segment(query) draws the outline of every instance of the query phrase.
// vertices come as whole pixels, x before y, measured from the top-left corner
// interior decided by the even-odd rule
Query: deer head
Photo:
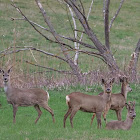
[[[136,117],[135,106],[135,100],[134,102],[130,102],[127,104],[126,102],[126,107],[128,111],[128,116],[130,119],[134,119]]]
[[[129,84],[129,77],[123,77],[121,78],[120,79],[121,84],[122,83],[125,88],[126,92],[128,92],[132,91],[132,89]]]
[[[13,66],[11,67],[6,71],[5,71],[1,69],[0,72],[4,73],[3,74],[3,82],[6,83],[10,80],[10,73]]]
[[[114,77],[113,79],[106,81],[103,79],[102,78],[102,83],[104,86],[104,92],[108,94],[110,94],[112,91],[112,84],[114,83],[115,79]]]

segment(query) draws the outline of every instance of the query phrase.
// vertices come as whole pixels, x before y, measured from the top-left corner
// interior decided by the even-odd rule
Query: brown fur
[[[126,105],[128,112],[126,118],[126,120],[124,121],[117,121],[117,120],[109,122],[106,124],[106,129],[119,130],[117,129],[128,130],[131,128],[133,121],[136,116],[135,107],[135,102],[134,102],[130,104],[126,104]]]
[[[104,85],[104,92],[103,96],[99,96],[89,95],[82,93],[78,92],[74,92],[66,96],[66,98],[68,106],[68,110],[64,117],[64,126],[65,128],[65,123],[68,116],[70,115],[70,119],[71,127],[73,127],[73,118],[78,110],[80,110],[84,112],[95,113],[96,113],[96,116],[98,124],[98,128],[101,128],[101,115],[104,110],[104,106],[105,107],[108,100],[110,100],[110,98],[112,90],[112,83],[114,82],[114,78],[112,81],[107,81],[106,83],[103,79],[102,81]]]
[[[52,115],[53,121],[54,123],[54,114],[52,109],[48,106],[48,102],[49,94],[45,91],[41,89],[37,88],[27,89],[20,89],[11,87],[10,78],[10,70],[9,68],[8,72],[3,72],[5,71],[1,70],[3,73],[3,78],[4,88],[7,98],[8,103],[13,105],[13,123],[17,122],[16,121],[16,113],[19,106],[25,106],[23,107],[30,106],[34,106],[34,107],[37,111],[38,112],[38,116],[36,120],[35,121],[36,124],[42,113],[40,109],[40,107],[42,107],[46,110]]]
[[[119,80],[122,82],[121,93],[115,94],[111,94],[111,99],[106,105],[106,107],[103,115],[105,122],[106,120],[106,116],[109,110],[110,109],[115,111],[117,116],[118,120],[121,120],[122,116],[121,118],[122,114],[121,116],[122,112],[122,110],[124,107],[127,100],[127,94],[129,91],[133,91],[132,90],[129,85],[128,80],[128,78],[127,77],[123,77],[123,78]],[[93,114],[92,118],[91,119],[91,126],[93,121],[93,120],[96,114]],[[102,96],[103,94],[104,93],[100,93],[99,96]]]

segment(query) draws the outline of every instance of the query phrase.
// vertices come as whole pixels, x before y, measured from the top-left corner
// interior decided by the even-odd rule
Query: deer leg
[[[121,121],[122,117],[122,110],[121,108],[118,112],[118,120]]]
[[[70,107],[64,117],[64,129],[65,127],[65,123],[67,118],[70,114],[72,110],[71,109]]]
[[[73,118],[78,110],[80,109],[78,108],[74,109],[73,109],[71,113],[70,120],[71,126],[73,129]]]
[[[96,113],[93,113],[93,115],[91,119],[91,126],[96,115]]]
[[[37,111],[38,112],[38,116],[36,120],[35,119],[35,124],[36,124],[40,117],[42,113],[40,109],[39,105],[34,105],[34,107]]]
[[[12,105],[13,107],[13,123],[17,122],[16,121],[16,114],[18,107],[19,106],[14,104]]]
[[[103,113],[99,112],[97,114],[96,112],[96,117],[98,125],[97,129],[98,127],[98,129],[101,128],[101,114]]]
[[[44,108],[46,110],[52,115],[53,123],[55,122],[53,110],[46,104],[41,105],[43,104],[39,105]]]
[[[117,117],[117,118],[120,122],[121,118],[120,120],[119,110],[115,110]]]
[[[106,113],[104,111],[103,116],[105,123],[106,125]]]
[[[106,118],[106,116],[110,108],[111,104],[112,103],[107,103],[107,104],[104,111],[103,116],[105,123],[106,124],[107,123]]]

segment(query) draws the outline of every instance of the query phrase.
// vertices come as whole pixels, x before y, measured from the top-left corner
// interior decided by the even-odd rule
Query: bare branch
[[[69,40],[73,42],[76,42],[88,48],[94,49],[98,50],[97,49],[96,47],[89,44],[83,42],[69,37],[61,36],[59,36],[65,39]]]
[[[14,4],[10,4],[22,15],[25,19],[25,20],[29,22],[32,27],[41,35],[47,40],[51,42],[55,42],[47,37],[36,28],[32,22],[29,21],[31,20],[28,20],[28,19],[18,7],[13,3]]]
[[[89,18],[89,16],[91,12],[94,1],[95,0],[92,0],[89,10],[87,16],[87,21]]]
[[[110,32],[112,25],[114,21],[117,17],[124,2],[124,0],[121,0],[120,5],[113,18],[111,19],[109,27],[109,32]]]
[[[110,50],[109,39],[109,10],[110,0],[106,0],[105,9],[105,17],[104,21],[105,27],[105,43],[106,47]]]
[[[93,43],[94,43],[98,50],[102,52],[103,54],[105,49],[105,48],[97,38],[89,26],[87,21],[85,17],[79,10],[75,4],[74,0],[73,1],[69,0],[65,0],[65,2],[71,6],[77,17],[81,23],[81,24],[83,27],[86,33],[89,37]]]
[[[28,19],[18,7],[17,8],[15,4],[12,4],[12,6],[16,8],[16,9],[23,17],[23,18],[19,18],[19,20],[23,20],[24,19],[24,20],[29,22],[33,28],[47,40],[49,40],[51,42],[59,44],[61,43],[59,41],[55,41],[48,38],[37,29],[34,25],[35,25],[45,30],[50,32],[50,30],[32,21]],[[71,46],[65,43],[61,42],[62,45],[65,46],[69,47],[69,48],[73,49]],[[12,18],[12,20],[18,20],[18,18]]]
[[[58,72],[64,74],[72,74],[74,73],[68,71],[64,71],[60,70],[62,71],[51,68],[39,65],[40,64],[36,64],[28,61],[24,61],[27,63],[31,65],[39,67],[53,71]]]
[[[74,36],[76,40],[77,38],[77,33],[76,28],[77,30],[76,20],[75,20],[73,12],[69,5],[67,4],[68,7],[71,14],[72,20],[73,20],[74,30]],[[74,64],[77,65],[78,55],[78,51],[77,50],[76,52],[74,60]],[[74,45],[76,50],[78,49],[77,44],[77,42],[74,42]]]
[[[29,22],[30,21],[30,23],[31,23],[41,28],[42,29],[46,30],[46,31],[50,32],[50,30],[36,23],[28,19]],[[27,21],[26,19],[24,18],[14,18],[12,17],[11,19],[12,21],[17,20],[23,20]]]
[[[86,51],[80,50],[78,50],[79,52],[92,56],[96,57],[100,59],[104,62],[107,63],[102,57],[102,54],[93,52]]]
[[[87,16],[87,21],[88,19],[93,5],[94,0],[92,0],[89,10]],[[76,51],[75,58],[74,60],[77,62],[78,57],[79,53],[80,52]],[[79,40],[81,42],[83,38],[83,31]],[[78,43],[77,49],[79,49],[80,43]]]
[[[42,4],[41,4],[40,0],[35,0],[42,14],[42,15],[44,18],[45,23],[47,24],[52,34],[57,41],[58,42],[60,43],[60,46],[63,53],[66,58],[67,59],[70,66],[75,75],[77,75],[78,80],[81,81],[82,81],[82,74],[80,72],[79,68],[75,65],[71,59],[70,54],[67,53],[67,49],[63,46],[62,41],[60,37],[56,32],[53,26],[50,21],[48,16],[46,12],[43,8]]]
[[[0,53],[1,54],[3,55],[0,57],[4,57],[2,56],[7,55],[9,54],[21,52],[21,51],[32,50],[40,52],[46,55],[48,55],[59,59],[68,63],[67,60],[63,59],[65,58],[59,57],[59,56],[45,51],[38,49],[34,47],[28,46],[23,47],[25,48],[19,47],[11,47],[6,50],[5,50],[1,52]],[[16,48],[19,50],[8,51],[12,48]]]

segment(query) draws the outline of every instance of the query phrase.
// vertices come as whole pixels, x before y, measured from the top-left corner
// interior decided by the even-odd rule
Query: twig
[[[124,0],[121,0],[120,5],[113,18],[111,19],[109,27],[109,32],[110,32],[112,25],[114,21],[117,17],[124,2]]]
[[[34,22],[28,19],[28,21],[31,21],[29,22],[41,28],[42,29],[46,30],[46,31],[50,32],[50,30]],[[23,20],[27,21],[26,18],[14,18],[12,17],[11,19],[12,21],[17,20]]]
[[[28,21],[33,28],[41,35],[47,40],[51,42],[55,42],[47,37],[36,28],[32,22],[30,22],[30,21],[23,13],[20,9],[21,8],[18,8],[14,3],[12,4],[11,5],[24,17],[26,21]]]
[[[93,4],[94,0],[92,0],[89,10],[87,16],[87,21],[88,21],[90,13],[91,13],[91,11]],[[78,56],[79,54],[77,50],[75,57],[76,61],[78,58]],[[83,38],[83,33],[82,33],[80,38],[79,41],[81,42]],[[77,49],[79,49],[80,45],[80,43],[78,43]]]
[[[34,59],[37,64],[37,61],[31,49],[29,48],[30,51],[32,56],[33,56]]]
[[[28,61],[25,61],[26,63],[39,67],[46,69],[48,69],[52,71],[58,72],[64,74],[74,74],[72,72],[66,71],[62,71],[51,68],[43,66],[36,64],[33,63]]]
[[[89,44],[83,42],[69,37],[61,36],[59,36],[65,39],[69,40],[73,42],[76,42],[88,48],[94,49],[98,50],[97,49],[96,47]]]
[[[4,51],[0,54],[4,55],[0,57],[0,58],[6,55],[14,53],[17,53],[21,51],[32,50],[40,52],[46,55],[48,55],[54,57],[55,57],[66,62],[67,62],[67,60],[63,58],[58,56],[51,53],[49,53],[45,51],[38,49],[34,47],[29,46],[25,46],[24,48],[19,47],[15,47],[19,49],[18,50],[12,51],[7,52],[7,50],[9,50],[14,47],[11,47],[6,50],[5,49],[5,53]]]

